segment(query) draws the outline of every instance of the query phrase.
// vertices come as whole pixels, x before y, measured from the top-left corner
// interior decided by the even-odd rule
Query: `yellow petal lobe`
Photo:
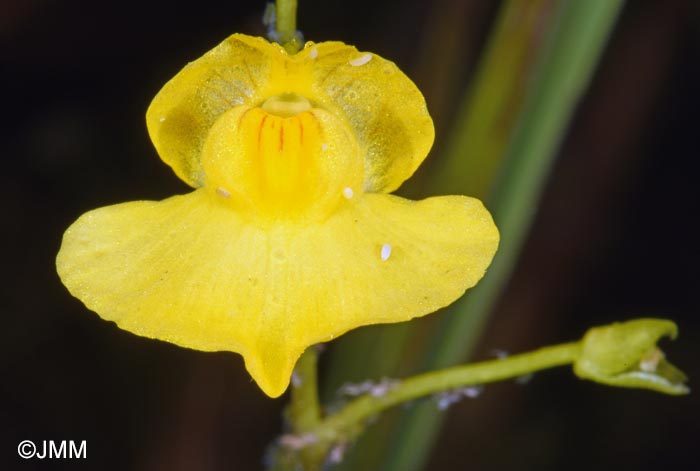
[[[203,151],[209,132],[220,117],[237,106],[262,107],[268,100],[288,96],[300,96],[315,108],[328,112],[344,122],[356,140],[364,166],[363,187],[368,192],[391,192],[413,173],[428,153],[434,138],[433,124],[420,91],[393,63],[374,54],[358,52],[356,48],[339,42],[307,43],[305,49],[290,57],[280,45],[262,39],[239,34],[234,34],[202,57],[189,64],[167,83],[154,99],[146,114],[149,133],[160,156],[184,181],[194,187],[204,186]]]
[[[365,191],[391,193],[412,175],[427,155],[434,141],[434,129],[423,96],[411,80],[392,62],[384,59],[375,54],[358,52],[354,47],[338,42],[305,45],[308,51],[317,50],[318,55],[311,68],[315,95],[322,98],[325,106],[346,118],[355,132],[365,160]]]
[[[368,194],[347,200],[322,223],[299,224],[283,220],[273,227],[261,227],[238,215],[217,195],[204,189],[158,202],[134,202],[88,211],[66,231],[57,260],[58,273],[69,290],[99,315],[138,335],[165,340],[182,346],[207,351],[228,350],[243,354],[248,371],[267,395],[277,398],[287,388],[295,362],[307,346],[332,339],[360,325],[402,321],[427,314],[452,302],[482,277],[498,245],[498,233],[490,216],[478,200],[456,196],[430,198],[417,203],[389,195]]]

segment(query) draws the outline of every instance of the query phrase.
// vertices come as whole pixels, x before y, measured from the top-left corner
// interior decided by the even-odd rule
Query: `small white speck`
[[[435,396],[437,403],[438,409],[443,411],[448,409],[451,405],[456,403],[461,400],[461,396],[459,392],[451,391],[446,391]]]
[[[341,395],[350,396],[358,396],[364,394],[368,394],[374,397],[381,397],[387,394],[391,390],[397,386],[400,382],[390,378],[384,377],[378,382],[374,382],[370,380],[367,380],[360,383],[344,383],[337,392]]]
[[[350,66],[361,66],[368,63],[372,58],[372,54],[366,54],[360,57],[349,61]]]
[[[328,456],[329,463],[334,464],[339,464],[342,462],[345,452],[347,448],[347,443],[340,443],[332,448]]]
[[[296,371],[293,371],[291,378],[291,383],[294,388],[299,388],[302,384],[303,383],[302,379]]]
[[[163,116],[159,118],[159,122],[163,122],[167,119]]]
[[[299,450],[314,444],[318,442],[318,438],[315,434],[309,433],[297,435],[289,434],[285,434],[280,437],[280,444],[283,446],[293,450]]]
[[[338,391],[340,395],[353,396],[358,396],[370,392],[373,387],[374,387],[375,383],[371,380],[367,380],[360,383],[346,383],[342,385]]]
[[[496,348],[491,350],[491,354],[492,354],[499,359],[504,359],[508,357],[509,355],[507,351],[505,350]]]
[[[399,381],[390,378],[384,377],[370,389],[369,394],[375,397],[382,397],[386,395],[389,391],[396,387],[399,383]]]
[[[529,373],[515,378],[515,383],[519,385],[524,385],[528,383],[533,379],[534,375],[533,373]]]
[[[640,361],[639,367],[641,371],[652,373],[656,372],[659,362],[664,359],[664,353],[659,349],[657,348]]]
[[[351,199],[354,195],[352,188],[348,187],[347,187],[343,189],[343,196],[347,199]]]
[[[328,148],[329,147],[327,143],[323,143],[321,146],[321,150],[324,151],[326,151]]]
[[[392,249],[391,245],[387,244],[383,244],[381,250],[381,259],[384,261],[388,260],[391,254],[392,250]]]
[[[311,49],[309,56],[311,59],[316,59],[318,56],[318,50],[315,48]]]
[[[462,389],[462,393],[465,397],[470,398],[476,398],[480,396],[483,391],[483,386],[479,385],[474,385],[476,386],[472,386],[466,387]]]
[[[231,193],[224,188],[222,187],[220,187],[216,189],[217,196],[218,195],[224,198],[230,198],[231,194]]]

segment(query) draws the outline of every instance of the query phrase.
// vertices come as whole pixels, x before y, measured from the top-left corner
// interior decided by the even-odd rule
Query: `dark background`
[[[67,293],[55,273],[54,260],[64,229],[86,209],[137,199],[159,199],[188,190],[157,157],[146,133],[144,113],[153,95],[180,68],[234,32],[261,34],[263,2],[84,1],[6,0],[0,6],[0,45],[3,59],[2,158],[6,166],[0,192],[3,222],[2,335],[0,357],[0,469],[258,470],[265,448],[281,429],[281,410],[287,399],[268,400],[250,380],[238,355],[195,352],[133,336],[98,318]],[[700,107],[700,9],[694,1],[649,1],[629,2],[563,144],[526,249],[483,338],[479,358],[487,358],[494,347],[515,352],[579,337],[589,326],[643,316],[669,317],[680,324],[681,338],[664,346],[672,361],[691,375],[691,388],[700,376],[699,274],[700,254],[697,111]],[[508,383],[489,386],[479,398],[453,406],[429,469],[691,469],[697,466],[700,408],[694,394],[679,399],[643,391],[613,389],[577,380],[563,369],[539,374],[525,386]],[[299,22],[308,40],[341,40],[395,61],[424,90],[437,126],[436,158],[460,95],[468,84],[499,4],[491,1],[377,1],[301,0]],[[436,90],[431,55],[417,53],[422,35],[429,34],[431,22],[451,17],[465,40],[453,68],[454,98]],[[87,461],[20,461],[15,446],[23,439],[88,440]],[[446,60],[443,50],[434,52],[434,61]]]

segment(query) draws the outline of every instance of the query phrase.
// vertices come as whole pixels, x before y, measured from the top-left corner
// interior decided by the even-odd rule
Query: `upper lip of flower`
[[[147,123],[150,135],[162,159],[173,168],[177,175],[194,188],[205,184],[201,160],[203,147],[211,127],[225,112],[239,105],[259,107],[271,98],[292,94],[304,97],[314,107],[323,109],[345,121],[356,137],[364,162],[364,189],[373,192],[392,192],[412,174],[428,153],[434,138],[433,124],[420,91],[393,63],[371,53],[360,53],[353,47],[338,42],[308,43],[302,51],[290,57],[281,46],[259,38],[235,34],[200,59],[189,64],[159,92],[147,111]],[[203,103],[207,106],[193,106]]]
[[[419,90],[393,63],[338,42],[311,44],[293,57],[266,40],[236,34],[188,66],[164,86],[147,111],[147,126],[160,157],[196,191],[159,202],[131,202],[87,212],[66,231],[56,266],[65,285],[91,309],[130,332],[202,350],[230,350],[243,354],[249,372],[268,395],[278,397],[287,387],[296,360],[306,347],[363,325],[402,321],[430,313],[452,302],[482,277],[498,246],[498,231],[480,201],[462,196],[435,197],[416,202],[385,194],[397,188],[424,159],[433,141],[433,125]]]

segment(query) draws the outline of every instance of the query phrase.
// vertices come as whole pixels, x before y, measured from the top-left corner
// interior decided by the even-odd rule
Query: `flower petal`
[[[114,321],[122,328],[138,335],[168,341],[181,346],[206,351],[228,350],[241,353],[246,359],[248,369],[264,391],[272,396],[279,396],[286,387],[298,353],[284,351],[284,357],[273,357],[283,349],[275,347],[274,352],[263,349],[276,338],[284,342],[285,335],[263,311],[278,301],[268,280],[269,242],[265,232],[242,223],[236,213],[212,200],[212,195],[201,189],[190,194],[172,197],[161,202],[143,201],[120,204],[97,209],[84,214],[66,231],[57,259],[57,271],[68,290],[104,319]]]
[[[149,134],[162,160],[171,167],[180,178],[193,187],[200,187],[203,183],[203,175],[200,160],[201,149],[212,125],[221,114],[237,105],[246,104],[256,104],[262,100],[260,93],[265,91],[263,85],[268,81],[272,60],[271,55],[286,57],[281,47],[271,44],[262,38],[235,34],[183,68],[178,74],[165,84],[149,106],[146,117]]]
[[[369,192],[392,192],[411,176],[427,155],[434,141],[434,129],[423,96],[413,82],[392,62],[370,53],[358,52],[356,48],[339,42],[326,42],[315,45],[307,45],[307,50],[317,48],[318,54],[313,71],[313,83],[318,96],[328,97],[332,105],[344,115],[354,129],[365,159],[365,190]]]
[[[330,278],[335,286],[321,302],[337,315],[321,316],[315,321],[318,326],[327,322],[327,329],[337,335],[360,325],[406,321],[433,312],[453,302],[482,278],[496,251],[499,239],[498,231],[490,215],[479,200],[462,196],[433,197],[420,201],[413,201],[391,195],[365,194],[361,199],[326,222],[323,228],[303,242],[314,249],[305,255],[318,266],[314,272],[315,284],[321,284]],[[330,336],[310,339],[312,343],[331,339]]]
[[[369,194],[350,200],[324,223],[305,226],[284,224],[265,230],[244,221],[204,189],[158,202],[136,202],[107,207],[87,213],[67,230],[57,263],[59,273],[67,288],[91,309],[133,333],[207,351],[228,350],[243,354],[249,372],[267,394],[276,398],[287,388],[294,364],[303,350],[312,344],[329,340],[360,325],[402,321],[427,314],[454,301],[482,277],[498,245],[498,233],[490,216],[478,200],[460,196],[437,197],[415,202],[389,195]]]
[[[201,187],[204,182],[201,160],[201,151],[206,138],[215,121],[228,110],[239,105],[260,106],[267,98],[292,93],[305,97],[316,107],[323,108],[347,121],[359,144],[365,167],[364,188],[370,192],[391,192],[409,178],[427,155],[434,138],[433,124],[420,91],[393,63],[373,54],[358,52],[356,48],[339,42],[308,43],[303,51],[290,57],[281,46],[260,38],[234,34],[202,57],[189,64],[167,83],[154,99],[147,113],[148,129],[158,153],[177,175],[193,187]]]

